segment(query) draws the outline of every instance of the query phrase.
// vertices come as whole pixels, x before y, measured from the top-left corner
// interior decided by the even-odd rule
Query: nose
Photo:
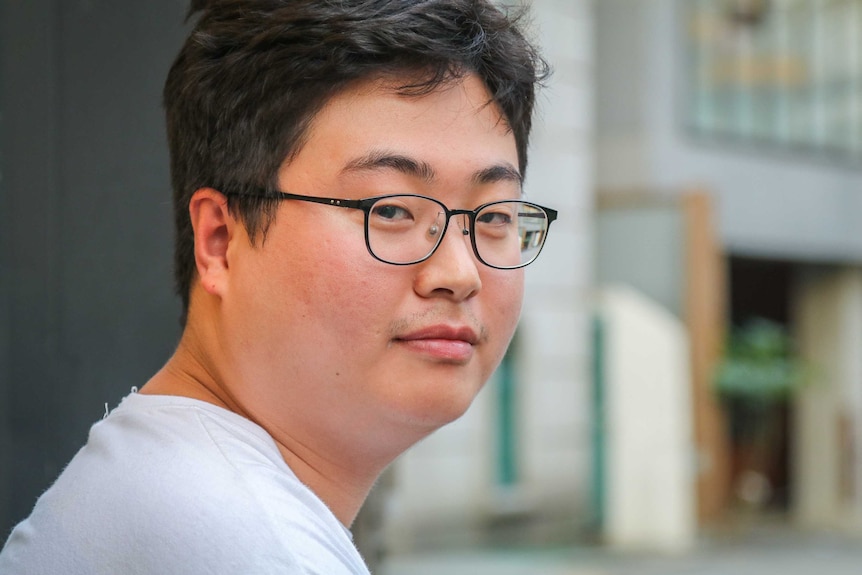
[[[424,297],[442,297],[454,301],[462,301],[474,296],[480,291],[482,286],[479,268],[482,264],[477,260],[472,248],[466,216],[458,215],[452,218],[439,246],[431,257],[418,265],[419,270],[415,280],[415,292]]]

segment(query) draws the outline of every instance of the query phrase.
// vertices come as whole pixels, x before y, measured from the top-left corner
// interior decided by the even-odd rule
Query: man
[[[154,377],[93,428],[86,445],[10,537],[0,559],[0,573],[200,573],[367,574],[347,530],[381,471],[413,443],[462,414],[500,361],[516,326],[523,292],[523,268],[538,256],[556,212],[522,200],[522,189],[535,86],[545,73],[544,64],[508,17],[485,0],[218,0],[192,3],[197,23],[169,73],[164,92],[176,213],[176,273],[184,308],[184,334],[174,356]]]

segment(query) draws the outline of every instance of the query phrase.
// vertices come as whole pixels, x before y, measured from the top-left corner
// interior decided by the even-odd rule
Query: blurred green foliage
[[[718,367],[715,380],[715,390],[724,399],[745,399],[769,402],[786,399],[804,385],[808,379],[807,370],[802,361],[795,356],[791,340],[785,327],[777,323],[761,318],[756,318],[731,331],[725,350],[724,357]]]

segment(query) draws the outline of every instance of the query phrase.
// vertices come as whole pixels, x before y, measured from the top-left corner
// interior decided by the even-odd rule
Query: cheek
[[[486,299],[486,325],[494,341],[494,353],[492,369],[496,368],[496,364],[501,360],[512,337],[519,321],[524,291],[523,270],[504,271],[505,275],[496,275],[483,282]]]
[[[380,268],[386,265],[375,261],[367,252],[363,243],[359,246],[349,246],[344,242],[323,242],[312,258],[296,263],[294,268],[286,270],[290,287],[290,296],[294,298],[295,312],[302,314],[303,320],[311,330],[326,335],[340,345],[347,339],[355,345],[370,333],[380,333],[391,318],[387,316],[395,306],[395,302],[388,301],[399,289],[396,278],[391,277],[391,270]]]
[[[505,271],[500,274],[494,274],[485,284],[489,297],[489,308],[499,328],[510,337],[516,326],[519,318],[524,294],[524,273],[522,269]]]

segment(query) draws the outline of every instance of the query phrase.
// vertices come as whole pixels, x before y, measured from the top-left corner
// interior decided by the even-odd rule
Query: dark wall
[[[0,0],[0,449],[0,541],[14,523],[26,516],[37,498],[86,439],[88,427],[102,416],[105,402],[114,407],[132,386],[139,386],[169,358],[179,336],[179,304],[172,291],[171,264],[172,229],[168,163],[160,94],[164,78],[183,38],[186,0],[148,0],[144,2],[119,2],[104,0]]]

